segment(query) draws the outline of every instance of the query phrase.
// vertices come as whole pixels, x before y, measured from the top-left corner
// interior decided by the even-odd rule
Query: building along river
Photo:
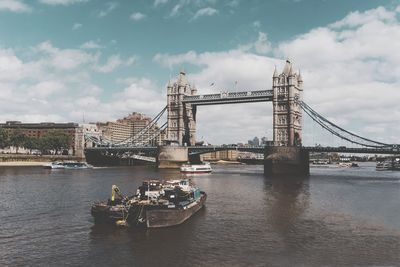
[[[161,229],[116,228],[94,225],[90,212],[91,202],[109,198],[112,184],[118,185],[124,194],[133,194],[144,178],[170,178],[181,177],[177,170],[157,170],[147,167],[131,167],[99,168],[84,170],[48,170],[37,167],[0,167],[0,266],[210,266],[400,266],[400,172],[377,172],[374,165],[363,165],[359,168],[337,168],[330,166],[311,168],[310,178],[290,177],[264,177],[262,166],[237,165],[233,166],[215,166],[213,173],[194,176],[192,180],[208,194],[206,206],[182,225]]]

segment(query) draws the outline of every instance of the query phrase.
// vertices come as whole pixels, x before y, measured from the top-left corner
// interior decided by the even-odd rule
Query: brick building
[[[54,123],[50,122],[32,123],[23,123],[19,121],[8,121],[5,123],[0,123],[0,128],[4,129],[10,137],[18,131],[28,137],[33,138],[39,138],[47,134],[47,133],[56,131],[64,133],[69,137],[70,143],[70,149],[69,153],[74,155],[76,150],[79,150],[78,136],[79,132],[79,125],[76,123]]]

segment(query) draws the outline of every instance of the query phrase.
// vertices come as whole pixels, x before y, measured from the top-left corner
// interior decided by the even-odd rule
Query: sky
[[[272,88],[272,76],[275,66],[280,72],[288,57],[304,79],[304,101],[326,118],[353,132],[372,139],[399,144],[400,124],[400,0],[161,0],[123,0],[119,1],[85,0],[0,0],[0,122],[15,120],[26,122],[89,122],[117,120],[135,111],[154,116],[166,105],[166,86],[170,78],[173,82],[183,68],[186,72],[189,82],[196,85],[199,94],[229,91],[263,90]],[[272,138],[272,103],[245,104],[199,107],[197,115],[197,138],[214,144],[245,142],[255,136]],[[305,120],[303,139],[311,143],[323,143],[314,136],[325,139],[310,121]]]

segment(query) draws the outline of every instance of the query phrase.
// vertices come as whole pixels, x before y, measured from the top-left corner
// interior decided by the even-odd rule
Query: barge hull
[[[167,227],[181,224],[203,207],[207,197],[206,193],[202,193],[200,199],[184,208],[174,209],[152,210],[146,210],[146,223],[148,228],[154,228]]]

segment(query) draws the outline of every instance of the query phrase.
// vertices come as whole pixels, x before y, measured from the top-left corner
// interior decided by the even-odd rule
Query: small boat
[[[196,165],[192,165],[186,164],[181,166],[180,169],[181,173],[208,173],[212,172],[212,169],[210,163],[205,163],[203,164]]]
[[[341,167],[348,167],[346,168],[354,167],[358,167],[360,166],[356,163],[352,162],[343,162],[338,164],[340,168]]]
[[[377,162],[376,166],[376,170],[378,171],[382,171],[391,170],[400,171],[400,158],[389,158],[381,162]]]
[[[93,168],[93,166],[85,162],[71,161],[56,161],[58,162],[53,162],[50,164],[45,166],[45,168],[52,169],[84,169]]]
[[[194,186],[190,180],[186,179],[161,182],[157,180],[144,181],[137,191],[136,194],[130,197],[124,197],[117,186],[113,185],[111,197],[107,202],[95,202],[91,208],[91,213],[94,218],[96,224],[101,223],[110,223],[117,226],[142,226],[146,228],[154,228],[167,227],[181,224],[203,207],[207,197],[206,193]]]

